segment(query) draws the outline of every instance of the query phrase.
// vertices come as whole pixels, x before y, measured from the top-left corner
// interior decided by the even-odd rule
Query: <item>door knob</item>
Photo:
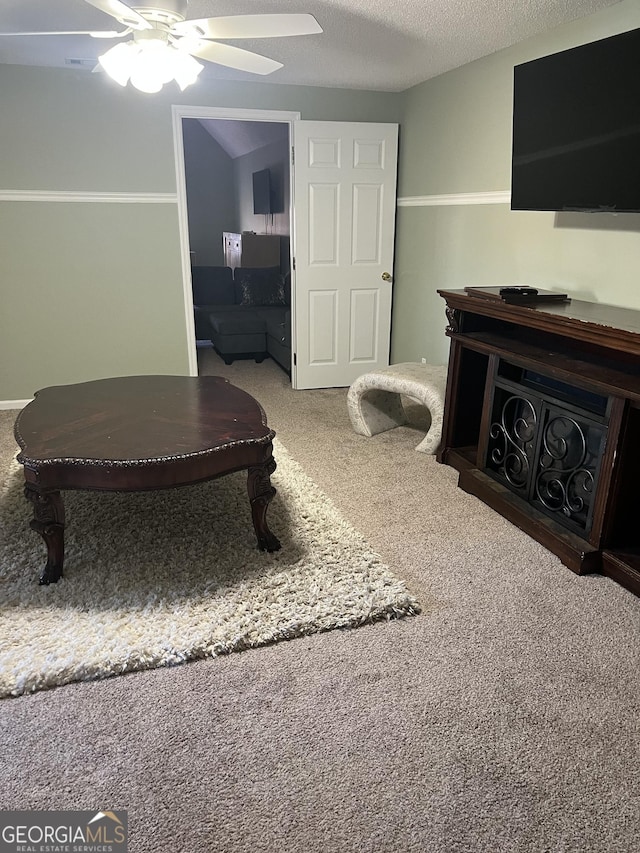
[[[382,280],[386,282],[390,282],[392,281],[392,277],[390,273],[388,272],[383,272],[381,276]]]

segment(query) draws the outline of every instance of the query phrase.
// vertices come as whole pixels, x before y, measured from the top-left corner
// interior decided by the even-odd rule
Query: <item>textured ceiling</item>
[[[224,79],[391,91],[401,91],[413,85],[559,25],[615,4],[619,0],[190,0],[186,17],[192,18],[249,13],[302,12],[313,13],[325,32],[317,35],[229,42],[283,62],[285,67],[268,76],[260,77],[207,63],[203,76],[209,79]],[[0,31],[100,29],[112,29],[114,20],[82,0],[0,0]],[[100,54],[113,43],[80,36],[0,37],[0,63],[62,67],[74,64],[91,68]]]

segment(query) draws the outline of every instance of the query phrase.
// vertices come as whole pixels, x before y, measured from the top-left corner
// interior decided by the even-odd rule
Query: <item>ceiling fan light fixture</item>
[[[109,49],[106,53],[99,57],[99,62],[102,67],[111,78],[120,85],[125,87],[130,77],[134,61],[140,49],[136,43],[132,41],[131,42],[121,43]]]
[[[173,58],[170,53],[166,41],[159,39],[149,39],[138,43],[140,47],[138,54],[134,57],[130,79],[131,84],[140,91],[147,93],[157,93],[174,77]]]
[[[151,94],[159,92],[165,84],[174,79],[182,91],[194,82],[204,67],[191,56],[178,50],[168,43],[165,38],[148,38],[114,46],[98,60],[108,75],[123,87],[129,82],[140,91]]]
[[[174,62],[174,78],[181,91],[191,84],[195,83],[204,66],[189,54],[181,52],[172,47],[171,50],[175,53]]]
[[[129,83],[140,91],[151,93],[159,92],[167,82],[174,80],[181,90],[194,83],[204,67],[200,60],[249,74],[268,75],[282,68],[282,63],[269,57],[223,42],[227,40],[287,37],[322,33],[322,28],[312,15],[304,13],[244,14],[186,20],[187,0],[85,0],[91,5],[110,16],[126,28],[122,31],[65,30],[4,33],[0,35],[35,36],[89,35],[95,38],[120,38],[132,34],[131,40],[117,45],[101,55],[93,71],[103,70],[123,88]]]

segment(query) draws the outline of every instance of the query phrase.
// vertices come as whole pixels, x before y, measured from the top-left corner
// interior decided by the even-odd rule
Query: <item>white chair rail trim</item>
[[[149,193],[72,191],[10,190],[0,190],[0,201],[27,202],[53,202],[112,203],[177,204],[177,193]],[[407,207],[502,204],[510,204],[510,190],[490,192],[463,193],[400,197],[397,200],[397,207]]]
[[[80,191],[49,191],[19,190],[0,190],[0,201],[21,202],[67,202],[98,203],[177,204],[177,193],[147,193]]]
[[[399,197],[397,201],[398,207],[447,206],[458,205],[462,206],[469,205],[510,204],[511,194],[510,190],[499,191],[467,193],[439,194],[420,196]]]

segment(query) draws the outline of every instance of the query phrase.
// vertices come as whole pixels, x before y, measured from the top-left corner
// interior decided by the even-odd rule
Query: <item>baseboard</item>
[[[32,398],[31,399],[19,400],[6,400],[4,401],[0,400],[0,410],[14,410],[12,409],[20,410],[26,406],[30,402]]]

